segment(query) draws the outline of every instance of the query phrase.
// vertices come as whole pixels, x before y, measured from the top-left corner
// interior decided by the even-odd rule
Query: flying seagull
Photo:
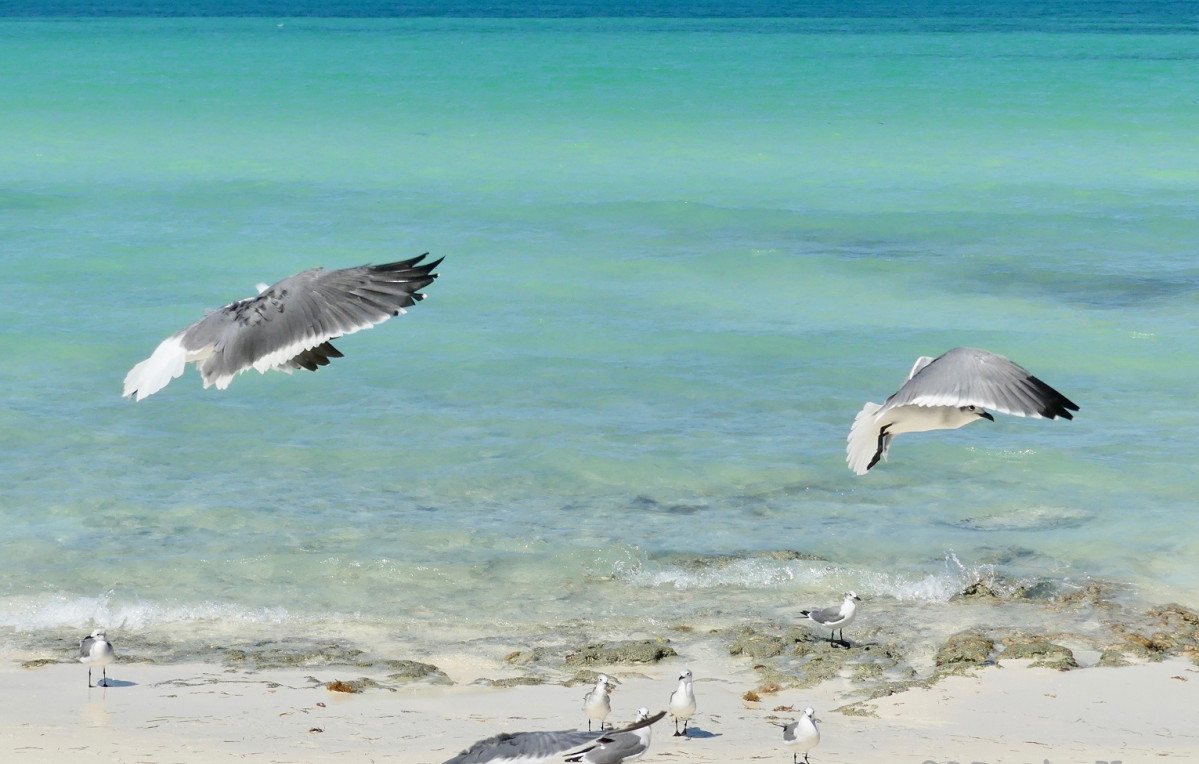
[[[783,743],[793,750],[793,764],[797,764],[799,752],[804,754],[805,763],[808,764],[808,752],[820,742],[820,734],[817,728],[813,709],[809,707],[805,709],[803,713],[797,721],[784,725],[776,725],[783,728]]]
[[[670,696],[668,708],[670,715],[674,719],[676,731],[674,736],[686,736],[688,720],[695,714],[697,706],[693,688],[692,672],[686,668],[679,676],[679,686]],[[681,733],[678,728],[679,719],[683,721],[683,728]]]
[[[988,409],[1018,416],[1073,419],[1071,412],[1080,408],[1060,393],[1005,357],[981,349],[957,347],[934,359],[926,356],[917,359],[903,385],[881,405],[870,402],[856,415],[847,440],[847,462],[853,473],[863,475],[885,457],[892,438],[903,433],[959,428],[979,419],[994,420]]]
[[[259,295],[228,304],[162,341],[150,357],[134,366],[125,378],[123,395],[141,401],[181,375],[188,361],[198,364],[204,386],[225,389],[236,375],[253,367],[258,371],[305,369],[312,371],[343,355],[329,341],[368,328],[399,315],[425,296],[417,291],[431,284],[439,275],[433,272],[442,259],[421,263],[428,253],[408,260],[374,266],[369,265],[329,271],[317,267],[284,279],[271,286],[259,285]]]
[[[479,741],[457,756],[445,762],[445,764],[542,764],[552,761],[559,761],[586,753],[602,744],[613,744],[626,733],[634,733],[655,723],[665,716],[666,712],[662,711],[618,730],[598,733],[570,730],[565,731],[505,733]],[[621,761],[624,759],[592,759],[584,761]]]
[[[819,626],[830,630],[830,644],[833,644],[833,635],[837,630],[841,631],[841,642],[845,643],[843,629],[855,620],[857,608],[857,602],[862,599],[854,592],[850,591],[845,593],[843,601],[839,606],[833,606],[817,610],[801,610],[801,615]]]
[[[647,751],[651,741],[652,726],[645,726],[630,732],[611,734],[602,738],[589,748],[567,756],[564,762],[587,764],[620,764],[640,758]],[[642,707],[638,711],[635,721],[640,722],[649,718],[648,708]]]
[[[584,696],[583,710],[588,717],[588,728],[590,732],[592,721],[599,721],[602,732],[604,728],[604,721],[611,710],[609,695],[609,684],[610,680],[607,675],[600,674],[597,679],[595,688]]]
[[[107,687],[106,666],[114,661],[115,653],[112,644],[107,641],[105,629],[96,629],[88,636],[81,640],[79,648],[79,661],[88,664],[88,684],[89,688],[93,686],[91,678],[92,666],[102,667],[102,682],[95,686]]]

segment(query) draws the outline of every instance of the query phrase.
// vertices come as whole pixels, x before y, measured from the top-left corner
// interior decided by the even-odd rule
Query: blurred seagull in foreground
[[[106,638],[106,631],[102,629],[96,629],[88,636],[81,640],[79,650],[79,661],[88,664],[88,687],[93,687],[91,676],[92,666],[102,667],[102,682],[94,686],[107,687],[106,666],[115,660],[115,652],[113,646]]]
[[[620,764],[640,758],[647,750],[651,741],[652,726],[645,726],[633,731],[607,735],[600,739],[591,747],[566,757],[565,762],[579,762],[583,764]],[[640,722],[648,719],[649,713],[648,708],[642,707],[638,712],[635,721]]]
[[[988,409],[1018,416],[1073,419],[1071,412],[1080,408],[1060,393],[1005,357],[981,349],[957,347],[936,358],[924,356],[916,360],[905,383],[882,404],[867,403],[856,416],[847,439],[847,463],[853,472],[861,476],[886,457],[891,440],[898,434],[958,428],[980,419],[994,420]]]
[[[806,764],[808,763],[808,752],[820,742],[820,734],[817,728],[813,709],[809,707],[805,709],[803,713],[797,721],[784,725],[776,725],[783,728],[783,743],[793,750],[793,764],[797,764],[798,754],[802,752]]]
[[[329,271],[317,267],[286,278],[269,287],[260,283],[258,295],[228,304],[162,341],[150,357],[134,366],[125,378],[123,396],[143,400],[182,374],[188,361],[198,365],[204,386],[226,389],[235,375],[254,367],[257,371],[307,369],[313,371],[344,355],[328,341],[368,328],[399,315],[425,296],[417,291],[431,284],[439,275],[433,272],[442,259],[421,263],[428,253],[408,260],[374,266],[369,265]]]
[[[632,750],[623,748],[623,736],[647,728],[664,717],[666,712],[662,711],[650,717],[642,718],[633,724],[620,729],[603,733],[596,733],[573,730],[549,732],[533,732],[505,733],[477,742],[457,756],[445,762],[445,764],[542,764],[552,761],[585,761],[591,764],[609,764],[629,759],[579,758],[602,745],[618,746],[622,750]],[[645,745],[648,746],[648,730],[645,736]]]
[[[679,687],[670,695],[668,710],[675,723],[675,736],[686,736],[688,720],[695,714],[697,706],[693,688],[692,672],[686,668],[679,676]],[[679,719],[683,721],[683,728],[681,733],[678,728]]]
[[[800,614],[819,626],[830,629],[830,644],[833,644],[833,635],[837,630],[841,631],[841,642],[847,644],[844,639],[843,629],[855,620],[857,608],[856,603],[862,599],[854,592],[850,591],[845,593],[842,604],[817,610],[802,610]]]
[[[595,688],[584,696],[583,709],[588,717],[588,728],[590,732],[592,721],[599,721],[602,732],[604,728],[604,720],[611,711],[609,695],[609,686],[610,680],[607,675],[600,674],[597,679]]]

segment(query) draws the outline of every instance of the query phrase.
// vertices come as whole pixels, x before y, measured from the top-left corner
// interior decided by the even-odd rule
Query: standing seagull
[[[808,764],[808,752],[820,742],[820,734],[817,728],[813,709],[809,707],[805,709],[799,720],[785,725],[780,725],[783,729],[783,743],[793,750],[793,764],[797,764],[798,753],[803,753],[806,764]]]
[[[88,664],[88,687],[93,687],[91,676],[92,666],[102,667],[103,680],[98,686],[107,687],[106,668],[115,658],[115,653],[112,644],[107,641],[105,629],[96,629],[88,636],[81,640],[79,650],[79,661]]]
[[[604,721],[611,710],[608,688],[610,680],[608,676],[600,674],[597,678],[596,687],[584,696],[583,709],[588,717],[589,721],[588,729],[591,730],[591,722],[596,721],[600,722],[601,732],[604,728]]]
[[[443,764],[543,764],[582,754],[601,744],[613,743],[622,736],[650,726],[664,717],[667,712],[661,711],[653,716],[642,719],[624,728],[606,733],[593,733],[574,730],[547,732],[504,733],[478,742]]]
[[[801,615],[820,626],[830,630],[830,644],[833,644],[833,635],[837,630],[841,631],[841,642],[848,645],[844,639],[843,629],[855,620],[857,608],[856,603],[862,599],[854,592],[850,591],[845,593],[842,604],[817,610],[801,610]]]
[[[692,672],[686,668],[679,676],[679,686],[670,696],[668,708],[669,713],[674,720],[676,731],[673,736],[686,736],[688,720],[695,714],[697,706],[693,689]],[[683,722],[683,730],[679,732],[678,723],[681,718]]]
[[[566,757],[565,762],[580,762],[584,764],[620,764],[640,758],[647,750],[651,741],[652,726],[644,726],[634,731],[617,734],[611,734],[599,740],[591,747]],[[648,708],[642,707],[638,712],[635,721],[640,722],[649,718]]]
[[[123,396],[140,400],[160,390],[183,372],[187,362],[198,364],[204,385],[225,389],[236,375],[251,368],[259,371],[305,369],[312,371],[343,355],[328,341],[369,328],[401,313],[425,297],[417,291],[431,284],[438,275],[432,272],[442,260],[420,263],[428,253],[408,260],[375,266],[370,265],[329,271],[317,267],[283,279],[270,287],[259,285],[259,295],[226,305],[162,341],[150,357],[134,366],[125,378]]]
[[[916,360],[905,383],[881,405],[869,401],[856,416],[847,439],[847,463],[853,472],[862,475],[886,457],[892,437],[904,433],[959,428],[981,418],[994,421],[987,409],[1018,416],[1073,419],[1071,412],[1080,408],[1060,393],[1005,357],[981,349],[957,347],[934,359],[924,356]]]

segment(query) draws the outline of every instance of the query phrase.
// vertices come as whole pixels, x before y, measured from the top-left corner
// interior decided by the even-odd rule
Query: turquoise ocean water
[[[1195,522],[1199,356],[1199,19],[1172,3],[969,6],[912,3],[884,16],[868,3],[760,18],[754,3],[703,5],[704,16],[662,4],[642,18],[596,2],[533,18],[516,2],[485,11],[432,3],[383,18],[372,5],[347,3],[341,19],[252,5],[240,17],[189,17],[164,2],[113,15],[104,4],[66,4],[50,17],[9,2],[0,23],[0,513],[0,649],[27,656],[97,625],[158,645],[192,634],[277,638],[297,632],[419,647],[493,637],[507,644],[556,634],[622,635],[687,623],[787,617],[853,588],[879,611],[903,603],[938,609],[971,580],[1065,591],[1095,579],[1116,584],[1130,601],[1199,603],[1199,531]],[[202,389],[195,369],[140,404],[120,398],[123,375],[174,330],[301,268],[384,262],[428,251],[446,258],[426,300],[406,316],[337,343],[348,357],[315,374],[243,374],[224,392]],[[915,357],[976,344],[1011,357],[1082,405],[1073,423],[996,417],[958,432],[898,438],[889,462],[861,479],[844,467],[844,435],[860,406],[895,391]]]

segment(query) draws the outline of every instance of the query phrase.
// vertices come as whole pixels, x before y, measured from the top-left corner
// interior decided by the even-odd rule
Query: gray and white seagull
[[[867,403],[856,416],[847,439],[847,464],[854,473],[863,475],[885,457],[892,439],[899,434],[959,428],[979,419],[994,420],[987,409],[1023,417],[1073,419],[1071,412],[1080,408],[1056,390],[1007,358],[982,349],[957,347],[934,359],[926,356],[917,359],[903,385],[882,404]]]
[[[803,753],[805,764],[809,764],[808,754],[820,741],[820,736],[813,709],[809,707],[805,709],[798,720],[785,725],[776,725],[783,728],[783,743],[793,750],[793,764],[798,764],[798,754]]]
[[[644,748],[637,752],[638,743],[623,738],[627,733],[640,740],[640,736],[633,734],[661,720],[667,712],[663,711],[645,718],[640,713],[637,721],[626,727],[601,733],[574,730],[535,732],[505,733],[479,741],[458,755],[446,761],[445,764],[543,764],[553,761],[576,761],[614,763],[627,760],[629,758],[602,758],[603,752],[593,754],[591,759],[582,758],[606,744],[608,753],[618,750],[624,753],[640,755]],[[647,733],[644,738],[646,747],[649,739]]]
[[[403,312],[425,296],[418,292],[438,278],[433,271],[443,260],[423,261],[427,253],[411,259],[380,265],[370,265],[327,271],[322,268],[309,269],[268,286],[260,284],[258,296],[239,300],[214,311],[162,341],[150,357],[134,366],[125,378],[123,395],[140,401],[182,374],[188,362],[198,364],[204,387],[226,388],[237,374],[252,368],[261,373],[277,369],[289,373],[294,369],[314,370],[343,355],[329,341],[371,327]]]
[[[837,606],[832,606],[816,610],[805,610],[799,611],[803,617],[821,627],[829,629],[830,635],[830,645],[834,644],[833,635],[840,629],[842,643],[848,645],[844,638],[843,628],[851,624],[856,619],[857,603],[862,600],[855,592],[851,591],[845,593],[842,603]]]
[[[651,742],[652,726],[647,725],[629,732],[607,735],[588,748],[566,756],[564,761],[569,763],[590,764],[622,764],[639,758],[645,754]],[[635,722],[640,722],[649,718],[648,708],[643,707],[638,710]]]
[[[88,664],[88,687],[92,688],[92,666],[102,667],[102,681],[95,686],[107,687],[106,666],[115,661],[115,652],[113,647],[106,637],[106,631],[102,629],[94,629],[89,636],[83,638],[80,642],[78,658],[80,662]]]

